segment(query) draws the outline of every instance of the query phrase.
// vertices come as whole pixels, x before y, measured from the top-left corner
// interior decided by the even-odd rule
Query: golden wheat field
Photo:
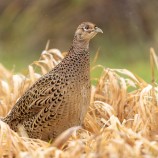
[[[69,157],[78,158],[104,158],[108,157],[113,158],[141,158],[158,157],[158,86],[155,82],[155,73],[158,69],[158,59],[153,49],[151,49],[150,52],[151,72],[152,82],[151,84],[147,83],[142,79],[126,69],[115,69],[105,68],[102,66],[93,67],[91,71],[98,68],[102,68],[102,74],[98,80],[96,86],[92,85],[91,96],[91,104],[85,119],[83,127],[72,127],[59,136],[53,143],[45,142],[40,140],[28,138],[23,130],[19,130],[19,135],[10,129],[8,125],[1,121],[0,122],[0,157],[9,158],[7,157],[26,158],[71,158]],[[42,52],[40,59],[28,66],[28,71],[27,75],[20,74],[15,74],[11,71],[7,70],[3,65],[0,65],[0,116],[2,117],[6,115],[15,103],[26,90],[29,87],[42,75],[46,73],[61,61],[64,56],[58,49],[50,49]]]

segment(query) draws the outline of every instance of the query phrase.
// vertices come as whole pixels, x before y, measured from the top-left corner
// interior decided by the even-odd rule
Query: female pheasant
[[[82,22],[78,27],[75,33],[73,41],[70,49],[67,55],[58,65],[45,75],[43,76],[30,87],[17,102],[5,118],[1,119],[5,122],[15,131],[17,131],[19,125],[22,125],[30,138],[34,138],[41,139],[47,141],[52,140],[65,130],[73,126],[83,125],[82,124],[85,116],[90,102],[90,62],[89,45],[89,41],[99,32],[103,33],[101,29],[94,24],[90,22]]]

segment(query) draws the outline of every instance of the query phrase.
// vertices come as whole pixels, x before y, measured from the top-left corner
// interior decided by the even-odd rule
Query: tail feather
[[[3,117],[0,118],[1,120],[2,121],[9,125],[12,130],[17,131],[17,127],[19,123],[18,122],[17,120],[13,120],[11,121],[6,117],[1,118]]]

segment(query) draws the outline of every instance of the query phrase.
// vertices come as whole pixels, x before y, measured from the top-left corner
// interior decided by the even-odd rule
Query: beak
[[[95,32],[99,33],[103,33],[103,32],[99,27],[95,27]]]

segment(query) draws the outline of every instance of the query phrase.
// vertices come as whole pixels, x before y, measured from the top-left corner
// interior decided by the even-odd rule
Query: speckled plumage
[[[90,102],[90,61],[89,46],[89,42],[97,33],[102,31],[92,23],[88,22],[84,22],[77,28],[72,45],[67,56],[53,69],[45,75],[43,76],[30,87],[17,102],[13,107],[6,117],[2,119],[5,122],[14,130],[17,131],[18,129],[17,127],[19,124],[23,126],[27,133],[29,137],[41,139],[47,141],[52,140],[65,130],[73,126],[82,125],[85,116]]]

